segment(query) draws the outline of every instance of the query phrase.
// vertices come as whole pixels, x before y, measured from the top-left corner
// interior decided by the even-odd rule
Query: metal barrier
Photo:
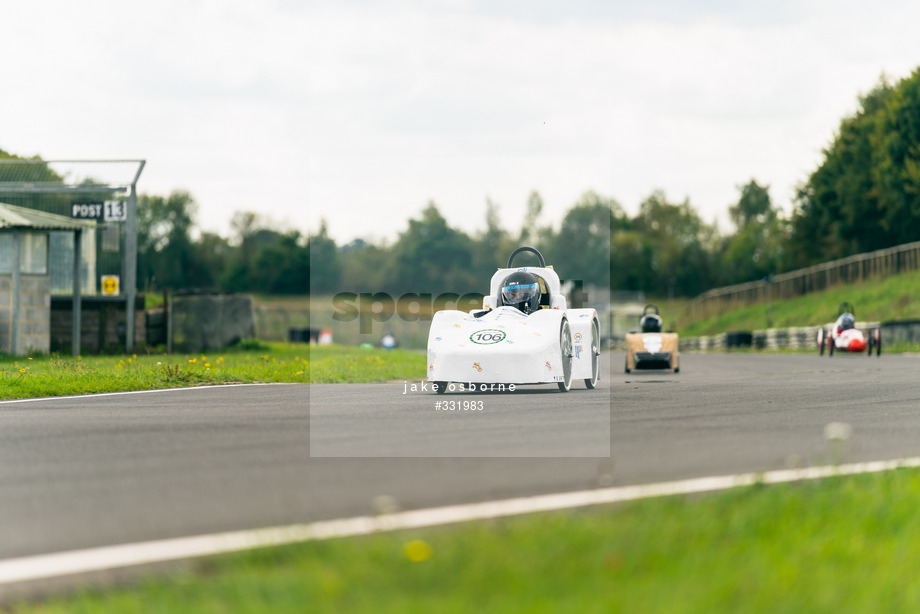
[[[759,280],[710,290],[698,296],[688,306],[683,319],[698,319],[757,303],[768,303],[772,300],[782,300],[829,288],[840,284],[856,282],[871,278],[882,278],[901,273],[920,270],[920,241],[856,255],[777,275],[768,280]]]

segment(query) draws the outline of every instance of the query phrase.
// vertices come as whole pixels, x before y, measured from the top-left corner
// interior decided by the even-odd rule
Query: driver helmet
[[[841,330],[848,330],[855,327],[854,315],[846,313],[841,316],[839,320],[839,326]]]
[[[662,328],[662,318],[657,314],[650,314],[644,314],[640,320],[640,327],[642,332],[647,333],[660,333]]]
[[[539,310],[539,304],[541,295],[539,282],[536,276],[530,273],[519,271],[510,275],[503,281],[501,289],[501,299],[503,305],[516,307],[526,314]]]

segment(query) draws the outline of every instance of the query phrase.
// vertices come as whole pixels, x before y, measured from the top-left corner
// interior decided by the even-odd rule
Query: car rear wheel
[[[825,349],[825,344],[826,336],[825,331],[823,327],[818,329],[817,334],[817,342],[819,354],[823,356]]]
[[[449,382],[443,381],[437,381],[433,383],[437,386],[437,394],[443,394],[447,391],[448,383]]]
[[[594,319],[592,325],[592,333],[590,349],[592,364],[592,377],[584,379],[587,389],[594,389],[599,381],[600,368],[599,363],[599,324],[597,319]]]
[[[567,318],[563,318],[561,326],[560,335],[561,361],[563,369],[563,381],[558,382],[558,386],[561,392],[566,392],[571,389],[573,360],[572,337],[569,324]]]

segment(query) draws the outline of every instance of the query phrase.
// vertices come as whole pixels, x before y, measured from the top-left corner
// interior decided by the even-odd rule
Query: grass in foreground
[[[662,498],[591,510],[548,514],[251,551],[194,563],[193,570],[149,580],[142,585],[13,608],[20,613],[171,612],[356,612],[389,613],[544,612],[549,613],[680,612],[916,612],[920,607],[920,558],[920,523],[915,518],[920,499],[920,471],[903,469],[882,474],[846,477],[778,486],[753,486],[706,496]]]
[[[276,343],[248,342],[249,349],[230,349],[193,355],[154,355],[67,357],[57,355],[25,357],[0,356],[0,399],[12,399],[151,389],[225,383],[308,382],[309,348],[303,345]]]

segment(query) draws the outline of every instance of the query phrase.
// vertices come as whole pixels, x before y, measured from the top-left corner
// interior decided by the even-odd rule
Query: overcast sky
[[[4,50],[0,148],[19,155],[41,155],[44,159],[146,158],[139,191],[164,195],[175,189],[189,189],[199,204],[199,226],[228,236],[233,211],[256,211],[288,228],[315,232],[322,218],[340,243],[358,237],[392,240],[433,199],[451,224],[472,232],[483,228],[486,198],[498,204],[504,225],[517,231],[529,192],[539,190],[545,201],[544,223],[556,223],[586,189],[615,198],[631,215],[653,190],[662,189],[673,202],[688,198],[707,221],[719,220],[728,231],[726,209],[738,199],[737,186],[753,178],[770,186],[774,202],[789,210],[795,186],[817,166],[841,119],[857,110],[857,97],[874,86],[883,72],[896,81],[920,66],[920,2],[777,1],[771,3],[583,0],[564,2],[447,1],[443,2],[165,0],[141,3],[123,0],[20,2],[0,0]]]

